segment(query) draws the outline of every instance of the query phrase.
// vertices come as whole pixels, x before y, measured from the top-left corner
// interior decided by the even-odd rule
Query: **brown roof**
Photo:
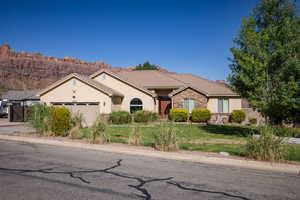
[[[7,99],[12,101],[15,100],[38,100],[40,99],[37,95],[39,91],[40,90],[9,90],[2,95],[2,99]]]
[[[136,84],[137,84],[144,88],[148,89],[157,88],[179,88],[185,85],[184,84],[184,83],[166,75],[166,72],[162,72],[155,70],[146,70],[142,71],[136,70],[138,71],[121,71],[117,74],[127,80],[129,80]]]
[[[103,69],[96,72],[89,76],[90,79],[94,78],[102,73],[106,73],[125,83],[153,97],[157,96],[156,95],[156,94],[148,90],[144,87],[142,86],[144,85],[139,83],[141,82],[135,81],[136,80],[132,77],[130,77],[122,76],[122,73],[115,73],[109,70]],[[133,72],[132,70],[131,72]]]
[[[121,71],[114,73],[108,70],[101,70],[89,76],[92,78],[104,72],[111,74],[121,80],[127,83],[132,86],[140,89],[149,93],[149,89],[168,88],[173,89],[177,89],[171,93],[171,95],[182,91],[189,87],[204,94],[208,96],[240,96],[230,89],[226,84],[222,83],[218,83],[198,76],[193,74],[181,74],[169,72],[163,72],[154,70],[134,71]]]
[[[237,94],[230,89],[226,84],[221,84],[192,74],[182,74],[172,73],[168,73],[167,75],[177,80],[182,82],[186,85],[198,90],[203,91],[209,96],[238,96],[238,94]]]
[[[60,85],[65,82],[74,77],[91,86],[105,93],[110,96],[123,96],[123,94],[117,91],[102,84],[96,81],[95,81],[88,77],[83,75],[80,75],[76,73],[73,73],[56,82],[40,92],[39,93],[40,96],[45,93],[54,88]]]
[[[153,70],[143,71],[121,71],[116,73],[124,79],[129,80],[139,86],[147,89],[162,88],[170,88],[177,89],[177,93],[181,88],[181,91],[189,87],[194,89],[209,96],[239,96],[229,88],[226,84],[222,84],[191,74],[182,74],[167,72],[162,72]]]

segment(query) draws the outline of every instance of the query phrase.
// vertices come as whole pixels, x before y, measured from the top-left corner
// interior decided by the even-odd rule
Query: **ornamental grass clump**
[[[30,118],[30,122],[31,124],[38,132],[43,133],[50,131],[51,131],[51,128],[50,111],[49,107],[44,104],[35,104],[32,108],[32,110]]]
[[[110,142],[110,138],[108,134],[107,133],[107,125],[105,121],[102,117],[98,117],[93,124],[91,130],[92,135],[90,136],[92,137],[90,143],[94,143],[94,144],[98,143],[102,144]]]
[[[81,137],[80,126],[78,123],[77,125],[71,128],[69,132],[69,137],[73,139],[80,139]]]
[[[141,128],[136,126],[134,127],[133,128],[130,134],[129,133],[128,143],[129,145],[133,145],[138,146],[142,145],[143,141],[142,135],[140,129]]]
[[[246,155],[251,158],[258,160],[272,161],[276,161],[280,160],[284,158],[288,150],[288,148],[286,144],[283,140],[282,138],[278,137],[275,136],[276,129],[273,127],[269,126],[265,126],[263,127],[259,127],[257,131],[261,134],[259,135],[253,136],[248,139],[246,146]]]
[[[178,129],[172,124],[162,123],[164,124],[160,124],[159,128],[157,130],[154,134],[154,148],[160,151],[174,151],[178,150],[178,144],[177,135]]]
[[[79,128],[83,128],[84,118],[84,117],[83,113],[79,112],[76,112],[72,114],[71,117],[70,122],[70,126],[73,127],[79,126]]]

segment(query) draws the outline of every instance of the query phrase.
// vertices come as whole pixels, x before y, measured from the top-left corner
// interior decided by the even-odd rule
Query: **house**
[[[36,103],[40,102],[40,97],[36,95],[38,94],[39,90],[9,90],[2,95],[2,101],[6,103],[5,104],[7,107],[7,109],[9,121],[16,122],[26,121],[27,116],[26,115],[26,109],[30,106],[34,105]]]
[[[89,77],[74,73],[67,76],[39,92],[40,100],[48,105],[59,106],[64,106],[68,108],[73,112],[82,112],[86,118],[87,124],[91,124],[99,114],[108,114],[114,111],[122,110],[132,112],[142,109],[159,113],[162,116],[166,116],[171,108],[187,108],[190,112],[195,108],[208,108],[213,114],[213,120],[217,121],[220,117],[224,120],[228,120],[228,117],[232,110],[241,109],[241,97],[230,89],[226,84],[208,80],[192,74],[182,74],[152,70],[144,71],[126,71],[114,72],[107,70],[100,70],[89,76]]]

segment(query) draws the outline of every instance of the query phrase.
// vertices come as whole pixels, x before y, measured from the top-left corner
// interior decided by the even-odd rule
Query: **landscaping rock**
[[[224,156],[228,156],[231,155],[227,152],[219,152],[219,154]]]

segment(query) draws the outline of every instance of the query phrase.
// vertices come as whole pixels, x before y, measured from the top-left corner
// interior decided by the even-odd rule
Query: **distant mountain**
[[[9,45],[2,45],[0,48],[0,88],[15,89],[23,90],[28,89],[39,89],[44,88],[50,84],[67,75],[71,73],[77,73],[87,75],[89,75],[100,69],[109,69],[113,71],[129,70],[133,70],[133,67],[123,68],[118,67],[114,67],[104,62],[89,62],[74,58],[71,57],[57,58],[49,56],[45,56],[40,53],[17,52],[11,49]],[[162,72],[167,70],[161,69]]]

